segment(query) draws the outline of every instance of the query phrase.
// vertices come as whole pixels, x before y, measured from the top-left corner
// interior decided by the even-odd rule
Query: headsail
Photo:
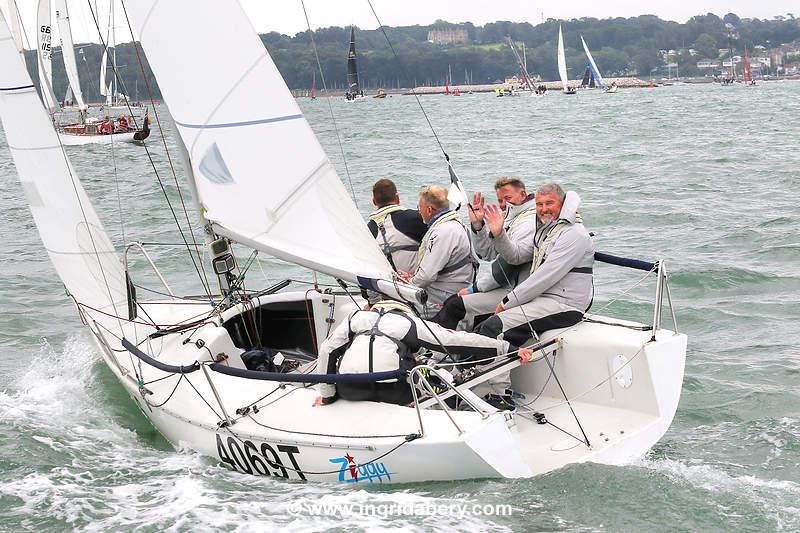
[[[52,33],[51,26],[51,13],[50,0],[39,0],[37,15],[38,28],[37,37],[40,87],[43,101],[45,106],[51,113],[58,109],[57,101],[52,86],[52,71],[51,48]]]
[[[563,38],[561,26],[559,26],[558,45],[557,60],[558,58],[558,69],[562,84],[562,91],[567,93],[568,87],[568,79],[566,63],[565,58],[565,51],[563,42]]]
[[[86,110],[87,106],[84,101],[81,90],[70,24],[69,16],[66,3],[66,0],[57,0],[56,18],[61,38],[61,47],[63,59],[68,80],[71,88],[78,108],[82,111]]]
[[[124,270],[114,248],[64,152],[48,115],[44,112],[26,68],[10,37],[10,30],[0,12],[0,114],[9,149],[16,165],[18,175],[42,240],[57,273],[72,296],[81,303],[111,314],[125,314],[127,309]]]
[[[592,74],[596,84],[603,89],[605,88],[602,77],[593,58],[583,37],[581,35],[581,41],[589,62],[588,66],[591,70]]]
[[[348,91],[352,94],[359,94],[361,90],[359,85],[358,70],[357,72],[356,58],[355,39],[354,26],[351,26],[350,40],[347,65],[347,75]]]
[[[378,247],[281,76],[238,2],[230,0],[188,0],[164,2],[144,0],[131,3],[127,9],[189,156],[199,203],[204,215],[217,233],[290,262],[354,282],[358,272],[391,279],[392,269]],[[225,29],[234,27],[241,30],[232,34]]]

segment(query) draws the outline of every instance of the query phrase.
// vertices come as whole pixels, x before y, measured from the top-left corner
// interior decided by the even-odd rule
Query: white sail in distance
[[[99,91],[100,95],[105,96],[111,92],[107,90],[105,81],[107,76],[106,74],[108,54],[106,47],[103,51],[100,67]]]
[[[75,54],[70,23],[66,0],[57,0],[56,18],[61,38],[61,50],[67,76],[77,106],[79,110],[84,111],[88,108],[83,99]]]
[[[231,0],[187,0],[164,2],[142,0],[126,6],[188,154],[199,203],[204,216],[218,234],[290,262],[352,282],[360,275],[391,278],[392,270],[369,231],[333,167],[239,3]],[[240,28],[233,35],[224,28]]]
[[[44,105],[51,113],[59,108],[52,86],[52,71],[51,48],[52,33],[51,26],[51,11],[50,0],[39,0],[37,12],[37,55],[39,68],[40,88]]]
[[[18,176],[43,243],[58,274],[70,295],[78,302],[112,315],[125,314],[127,309],[124,269],[114,248],[60,144],[50,118],[44,110],[22,59],[11,39],[8,26],[0,12],[0,115],[9,150],[16,165]]]
[[[558,47],[557,55],[559,76],[560,76],[562,83],[562,91],[567,93],[568,87],[568,79],[563,38],[561,26],[559,26]]]
[[[596,84],[605,90],[605,86],[602,77],[593,58],[583,37],[581,35],[581,41],[589,62],[592,73],[595,79]]]

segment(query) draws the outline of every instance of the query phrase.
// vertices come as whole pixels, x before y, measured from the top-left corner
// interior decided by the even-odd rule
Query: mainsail
[[[39,0],[37,15],[37,25],[38,29],[37,38],[40,87],[43,101],[46,108],[52,113],[58,109],[57,101],[52,86],[52,71],[51,48],[52,31],[51,30],[51,13],[50,0]]]
[[[558,55],[557,53],[558,67],[559,74],[562,84],[562,91],[567,93],[568,89],[568,79],[566,63],[565,58],[565,51],[563,42],[563,38],[561,26],[559,26],[558,45]]]
[[[605,88],[602,77],[592,56],[585,41],[581,35],[581,41],[586,54],[588,59],[588,66],[591,70],[592,75],[597,85],[603,89]]]
[[[42,240],[57,273],[73,298],[83,304],[113,315],[125,314],[127,307],[124,270],[113,246],[65,154],[49,117],[44,111],[21,56],[17,53],[4,18],[0,12],[0,116],[5,132],[8,146],[17,168],[18,175]]]
[[[164,2],[144,0],[128,4],[128,13],[138,34],[190,160],[198,203],[216,233],[279,258],[355,283],[358,274],[391,279],[392,269],[375,242],[332,165],[238,2],[227,0],[188,0]],[[234,27],[242,29],[232,34],[225,29]]]
[[[57,0],[56,18],[61,38],[61,47],[63,59],[68,80],[74,96],[75,101],[79,110],[84,111],[88,108],[84,101],[82,94],[73,43],[68,11],[67,9],[66,0]]]
[[[353,95],[360,94],[361,88],[360,90],[356,60],[355,38],[354,27],[351,26],[350,40],[347,64],[347,74],[348,92]]]

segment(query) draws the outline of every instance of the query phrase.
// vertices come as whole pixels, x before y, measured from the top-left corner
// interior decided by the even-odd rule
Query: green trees
[[[682,75],[698,74],[695,63],[703,59],[718,59],[718,49],[729,47],[725,22],[735,25],[740,38],[733,42],[735,54],[743,55],[745,45],[752,55],[753,45],[772,47],[800,38],[800,22],[791,14],[770,19],[741,19],[731,12],[722,17],[710,13],[693,17],[684,24],[662,20],[652,15],[606,19],[584,18],[561,21],[550,19],[537,25],[499,21],[476,27],[470,23],[455,24],[437,20],[434,24],[384,28],[397,54],[395,58],[381,30],[356,30],[359,71],[362,84],[367,88],[424,85],[443,85],[449,66],[453,76],[451,84],[463,84],[468,76],[474,84],[489,83],[520,71],[506,41],[510,35],[520,47],[525,44],[529,72],[539,74],[546,80],[557,80],[556,45],[559,23],[563,27],[569,76],[576,79],[582,75],[587,60],[579,40],[583,34],[604,76],[637,74],[645,79],[665,68],[661,50],[677,50],[676,58]],[[271,32],[260,37],[291,89],[308,89],[317,66],[309,32],[305,31],[292,36]],[[327,87],[342,90],[346,82],[346,59],[350,28],[330,27],[315,30],[314,38]],[[147,95],[134,47],[129,43],[117,46],[119,73],[129,94],[144,99]],[[84,94],[90,100],[98,100],[100,45],[82,46],[85,63],[79,58]],[[471,42],[442,45],[427,42],[428,33],[432,28],[465,28]],[[67,91],[63,65],[54,60],[54,89],[58,96]],[[144,75],[156,98],[160,97],[155,81],[145,62]],[[33,52],[28,52],[29,72],[37,79],[36,64]],[[316,72],[316,88],[322,91],[322,76]]]

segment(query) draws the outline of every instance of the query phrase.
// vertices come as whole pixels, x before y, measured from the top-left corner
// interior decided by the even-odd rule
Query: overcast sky
[[[637,16],[650,13],[664,19],[684,22],[695,15],[711,12],[721,16],[731,11],[742,18],[771,18],[792,12],[800,18],[800,4],[795,0],[722,0],[701,1],[681,0],[638,1],[632,0],[578,0],[560,1],[546,0],[372,0],[372,4],[383,23],[390,26],[429,24],[439,19],[455,22],[470,22],[479,25],[500,20],[537,24],[546,18],[565,19],[588,17],[600,18]],[[307,29],[300,0],[240,0],[259,34],[274,31],[291,35]],[[363,29],[375,29],[378,25],[366,0],[304,0],[312,28],[355,25]],[[98,42],[96,29],[86,0],[68,0],[75,42]],[[36,0],[17,0],[28,34],[28,41],[34,39]],[[100,26],[106,28],[109,0],[91,0],[98,6]],[[117,9],[118,42],[130,40],[120,9]],[[7,15],[7,0],[0,0],[5,15]]]

